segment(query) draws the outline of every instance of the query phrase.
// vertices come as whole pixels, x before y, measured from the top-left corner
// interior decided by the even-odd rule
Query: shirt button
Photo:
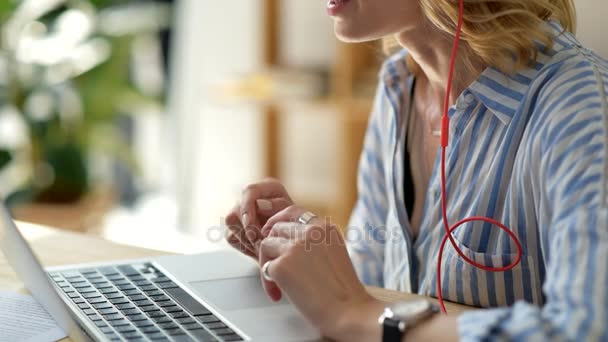
[[[464,100],[467,105],[469,105],[474,102],[475,98],[472,94],[469,93],[465,95]]]

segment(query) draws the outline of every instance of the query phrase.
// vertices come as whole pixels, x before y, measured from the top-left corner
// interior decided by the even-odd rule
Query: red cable
[[[442,212],[443,222],[446,233],[441,242],[439,251],[437,269],[437,290],[439,303],[443,313],[447,314],[443,300],[441,285],[441,261],[445,244],[448,239],[460,257],[475,267],[485,271],[496,272],[500,272],[509,270],[516,266],[520,261],[522,256],[522,248],[519,240],[511,230],[499,221],[487,217],[477,216],[466,218],[451,226],[449,225],[447,215],[447,198],[445,170],[445,157],[449,139],[449,103],[456,58],[461,34],[464,14],[464,0],[459,0],[459,17],[457,27],[451,58],[444,105],[444,111],[442,119],[441,136],[441,179],[442,201]],[[464,254],[457,245],[452,233],[456,229],[463,224],[472,221],[479,221],[486,222],[499,227],[502,230],[506,232],[515,243],[517,248],[517,258],[511,264],[499,267],[488,266],[477,262],[471,259]]]

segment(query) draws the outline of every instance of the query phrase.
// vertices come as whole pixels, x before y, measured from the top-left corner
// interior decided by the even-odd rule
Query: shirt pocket
[[[520,300],[541,305],[542,301],[542,290],[536,265],[532,257],[524,254],[518,264],[510,270],[502,272],[485,271],[474,266],[465,261],[448,241],[445,247],[441,263],[442,287],[442,294],[444,299],[463,304],[481,307],[509,306]],[[475,252],[460,242],[456,240],[457,245],[464,255],[480,264],[488,266],[499,267],[511,264],[517,257],[517,253],[491,253]]]

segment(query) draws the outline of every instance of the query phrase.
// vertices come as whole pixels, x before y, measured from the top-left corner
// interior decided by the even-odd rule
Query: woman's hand
[[[278,181],[274,179],[266,179],[260,182],[250,184],[244,189],[240,203],[235,206],[225,218],[225,223],[231,233],[226,237],[229,244],[238,250],[256,259],[258,255],[258,245],[262,238],[261,229],[269,218],[289,206],[293,203],[284,186]]]
[[[372,298],[367,292],[359,280],[348,255],[342,235],[335,226],[328,224],[317,218],[305,225],[297,223],[298,218],[307,211],[296,206],[290,206],[268,220],[264,228],[270,232],[260,245],[259,260],[261,266],[270,261],[266,272],[274,281],[269,281],[262,277],[265,290],[273,300],[279,300],[283,294],[319,329],[324,336],[337,340],[346,340],[351,341],[371,339],[380,340],[380,331],[377,321],[384,305]]]

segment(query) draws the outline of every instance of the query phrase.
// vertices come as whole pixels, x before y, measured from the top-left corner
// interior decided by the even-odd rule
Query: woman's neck
[[[404,31],[396,35],[396,39],[402,47],[406,48],[409,54],[419,67],[422,74],[417,76],[426,78],[434,96],[443,102],[445,95],[448,78],[449,68],[453,42],[453,38],[441,31],[427,24],[422,28]],[[454,104],[458,96],[471,84],[477,79],[485,67],[480,61],[473,59],[471,65],[473,66],[473,70],[465,64],[466,50],[461,43],[455,66],[454,74],[450,96],[450,104]]]

